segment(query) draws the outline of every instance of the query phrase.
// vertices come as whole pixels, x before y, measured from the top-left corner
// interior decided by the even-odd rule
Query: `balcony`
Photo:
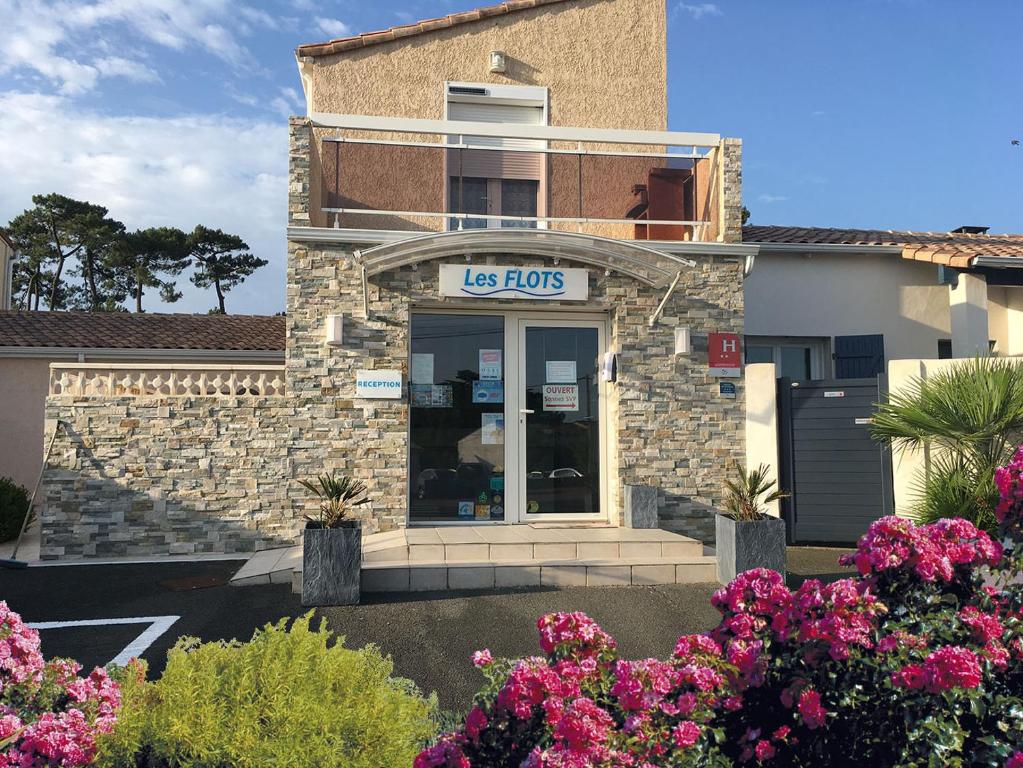
[[[576,128],[447,120],[442,121],[365,116],[313,114],[309,151],[309,183],[308,221],[311,226],[349,230],[424,233],[472,229],[538,228],[623,240],[716,242],[737,240],[742,199],[738,189],[740,144],[713,134]]]

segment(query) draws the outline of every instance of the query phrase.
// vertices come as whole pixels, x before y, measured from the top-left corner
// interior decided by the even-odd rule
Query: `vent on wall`
[[[489,95],[488,89],[481,87],[459,86],[451,85],[448,89],[449,94],[469,95],[480,96],[485,96]]]

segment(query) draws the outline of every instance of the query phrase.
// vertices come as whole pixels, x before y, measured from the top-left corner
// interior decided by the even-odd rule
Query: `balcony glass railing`
[[[318,130],[316,147],[319,176],[319,224],[346,228],[427,231],[474,228],[551,228],[624,239],[677,240],[711,240],[715,235],[719,170],[717,145],[707,138],[704,145],[682,146],[646,143],[693,135],[632,132],[600,132],[601,141],[566,141],[560,138],[568,129],[556,129],[558,140],[548,140],[542,127],[514,126],[516,136],[477,136],[455,131],[480,129],[480,123],[444,122],[448,130],[426,137],[398,131],[390,124],[427,122],[387,120],[387,128],[354,131]],[[627,145],[604,140],[604,133],[630,141]],[[522,138],[523,129],[533,128],[537,136]],[[491,132],[501,132],[502,126],[491,125]]]

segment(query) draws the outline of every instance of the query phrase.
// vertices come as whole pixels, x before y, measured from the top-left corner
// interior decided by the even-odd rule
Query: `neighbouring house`
[[[12,305],[13,272],[15,257],[15,251],[12,241],[0,230],[0,310],[10,309]]]
[[[69,368],[86,377],[94,370],[107,370],[114,366],[122,378],[138,379],[158,375],[183,381],[188,371],[253,372],[264,366],[280,366],[284,360],[285,318],[252,316],[15,311],[0,311],[0,446],[0,476],[6,476],[31,489],[39,477],[44,449],[44,411],[49,387],[59,387],[63,372]]]
[[[949,233],[936,233],[770,226],[745,226],[742,241],[758,246],[755,268],[745,282],[745,360],[749,363],[775,362],[777,374],[798,380],[869,377],[884,372],[889,360],[959,358],[991,353],[998,356],[1023,356],[1023,235],[989,235],[984,227],[961,227]]]
[[[650,583],[700,578],[708,574],[698,543],[647,529],[624,541],[607,529],[664,526],[709,541],[723,492],[722,474],[743,457],[744,391],[738,348],[744,325],[742,281],[756,248],[741,243],[741,142],[710,132],[667,131],[666,4],[647,0],[524,0],[296,49],[308,115],[290,119],[286,359],[283,392],[258,382],[225,391],[194,383],[157,390],[149,379],[132,384],[117,371],[62,369],[50,393],[46,416],[71,424],[45,476],[42,557],[250,551],[297,542],[305,514],[315,503],[296,481],[334,469],[366,481],[371,504],[359,508],[366,533],[395,531],[407,558],[435,561],[382,568],[375,548],[370,583],[380,588],[540,583],[541,564],[558,583]],[[513,552],[524,529],[542,533]],[[503,573],[494,560],[528,561]]]

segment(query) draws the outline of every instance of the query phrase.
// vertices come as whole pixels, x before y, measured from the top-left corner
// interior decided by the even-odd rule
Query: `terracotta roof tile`
[[[21,311],[0,311],[0,347],[61,347],[84,348],[284,351],[286,326],[284,316],[201,315],[112,312],[108,313]]]
[[[985,234],[897,231],[774,226],[745,226],[743,230],[743,241],[753,243],[779,243],[819,245],[901,246],[903,258],[928,262],[961,268],[969,267],[975,257],[983,256],[1023,258],[1023,234]]]
[[[382,30],[336,39],[325,43],[300,45],[296,50],[296,55],[300,57],[313,57],[337,54],[399,39],[526,10],[571,1],[569,0],[510,0],[496,5],[485,7],[470,11],[457,13]]]

